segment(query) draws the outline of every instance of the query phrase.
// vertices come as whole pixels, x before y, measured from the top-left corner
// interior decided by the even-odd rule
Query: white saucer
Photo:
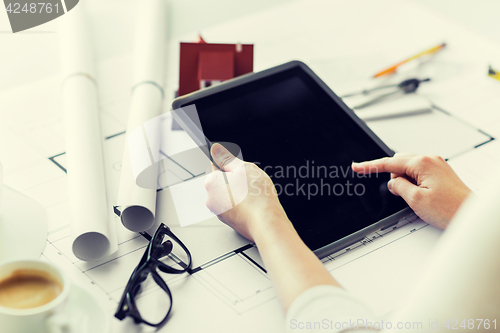
[[[67,318],[71,324],[71,333],[108,333],[110,328],[110,322],[109,318],[111,315],[103,309],[96,299],[87,291],[78,285],[72,284],[70,294],[66,308]]]
[[[2,212],[0,219],[0,261],[19,258],[28,259],[38,259],[46,244],[47,232],[48,229],[45,209],[37,202],[12,189],[5,185],[3,189]]]

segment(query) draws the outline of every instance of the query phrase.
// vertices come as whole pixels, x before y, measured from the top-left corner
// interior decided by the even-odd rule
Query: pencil
[[[374,78],[379,77],[385,75],[391,75],[395,73],[396,73],[398,67],[410,61],[421,57],[425,55],[430,55],[435,53],[439,51],[445,47],[447,45],[444,43],[441,44],[433,47],[408,58],[392,66],[377,73],[373,76]]]
[[[499,72],[495,70],[490,66],[489,67],[488,72],[488,76],[489,76],[495,79],[500,81],[500,72]]]

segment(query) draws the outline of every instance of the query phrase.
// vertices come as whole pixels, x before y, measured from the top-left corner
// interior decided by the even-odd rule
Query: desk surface
[[[54,33],[57,29],[57,21],[52,21],[23,33],[11,34],[6,11],[0,11],[0,38],[3,50],[9,50],[0,54],[0,91],[49,76],[57,74],[59,70],[57,46],[57,37]],[[188,0],[169,0],[171,20],[169,36],[173,38],[190,33],[202,32],[206,28],[287,3],[293,2],[293,0],[255,0],[250,2],[242,0],[218,0],[210,1]],[[132,24],[126,20],[131,14],[127,9],[131,0],[86,0],[93,13],[94,31],[99,31],[97,42],[97,59],[102,60],[123,53],[131,51]],[[500,43],[500,22],[497,16],[500,11],[500,2],[495,0],[467,1],[443,0],[439,1],[429,0],[411,0],[426,8],[460,24],[477,33],[490,39],[496,43]],[[123,10],[117,10],[117,4],[122,5]]]
[[[377,2],[360,0],[354,2],[310,0],[303,2],[255,0],[243,10],[231,0],[216,2],[221,8],[213,9],[213,3],[176,0],[171,3],[170,15],[172,19],[170,39],[168,90],[170,97],[175,88],[178,40],[190,40],[199,30],[209,40],[256,42],[256,70],[295,58],[306,60],[334,85],[338,83],[330,73],[347,77],[353,73],[340,71],[353,58],[368,69],[398,58],[444,38],[450,41],[450,51],[443,59],[454,66],[450,69],[468,79],[442,85],[437,83],[427,90],[423,89],[423,95],[454,113],[469,126],[498,135],[497,99],[499,82],[484,80],[482,69],[490,57],[500,59],[500,48],[486,38],[500,23],[492,19],[497,10],[478,10],[484,17],[462,15],[474,11],[469,2],[442,1],[453,9],[449,14],[457,18],[463,17],[463,24],[484,32],[483,38],[409,2],[386,0]],[[130,273],[142,254],[146,241],[136,234],[121,229],[119,250],[115,255],[97,263],[85,263],[74,258],[69,247],[67,185],[64,170],[64,124],[61,116],[58,71],[56,22],[51,22],[30,32],[14,34],[1,33],[2,49],[10,51],[0,53],[0,156],[4,160],[7,184],[36,199],[47,209],[49,220],[49,236],[43,258],[64,267],[73,280],[91,290],[111,313]],[[190,278],[178,277],[169,279],[175,299],[175,312],[164,331],[188,331],[218,329],[222,331],[257,331],[278,332],[283,330],[282,313],[267,275],[258,267],[263,265],[256,249],[215,220],[185,228],[175,225],[176,216],[169,191],[160,191],[158,219],[168,222],[178,235],[192,250],[195,264],[204,268]],[[395,230],[373,235],[364,242],[324,259],[325,266],[347,288],[381,313],[390,311],[404,296],[426,261],[440,234],[437,230],[413,218],[401,222]],[[113,6],[123,1],[88,0],[98,50],[103,131],[108,138],[105,145],[110,164],[109,177],[117,180],[124,136],[113,136],[124,129],[128,107],[130,72],[130,58],[132,26],[128,23],[132,13],[127,5],[120,12]],[[492,142],[476,148],[472,145],[451,161],[470,184],[481,184],[481,171],[500,157],[499,142]],[[417,132],[411,136],[404,133],[397,140],[415,145],[423,142]],[[114,320],[115,332],[135,331],[129,320],[123,323]],[[447,5],[435,5],[429,0],[418,0],[424,4],[445,11]],[[391,40],[397,41],[391,49],[377,49],[381,40],[388,46]],[[0,30],[8,30],[3,11],[0,15]],[[215,264],[202,265],[225,253],[230,253]],[[395,15],[389,14],[388,7],[394,8]],[[380,136],[388,130],[380,128]],[[411,27],[402,30],[405,22]],[[492,1],[481,4],[494,6]],[[198,320],[191,320],[194,312]],[[365,277],[370,270],[370,281]],[[477,90],[471,90],[470,82]]]

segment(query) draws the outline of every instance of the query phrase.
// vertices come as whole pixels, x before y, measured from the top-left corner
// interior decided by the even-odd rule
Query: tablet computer
[[[353,161],[365,161],[394,155],[392,151],[373,133],[311,69],[301,62],[294,61],[256,73],[251,73],[181,97],[174,100],[173,110],[195,106],[198,119],[185,113],[184,120],[174,113],[174,117],[200,147],[206,144],[203,150],[207,155],[212,142],[229,142],[238,145],[245,160],[255,163],[269,175],[274,182],[279,199],[291,222],[306,245],[320,257],[325,256],[361,240],[371,233],[396,223],[411,212],[404,200],[391,194],[386,187],[391,175],[385,173],[366,175],[358,175],[349,167]]]

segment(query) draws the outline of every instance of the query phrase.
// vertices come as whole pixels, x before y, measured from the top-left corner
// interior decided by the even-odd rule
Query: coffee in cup
[[[0,332],[19,333],[33,332],[42,333],[52,333],[64,331],[69,325],[67,321],[66,304],[70,291],[70,282],[57,267],[49,263],[36,260],[16,260],[0,263]]]
[[[44,271],[33,269],[17,269],[9,276],[0,281],[0,306],[17,309],[25,309],[37,307],[48,303],[55,299],[61,293],[63,288],[61,283],[53,276],[49,273]]]

